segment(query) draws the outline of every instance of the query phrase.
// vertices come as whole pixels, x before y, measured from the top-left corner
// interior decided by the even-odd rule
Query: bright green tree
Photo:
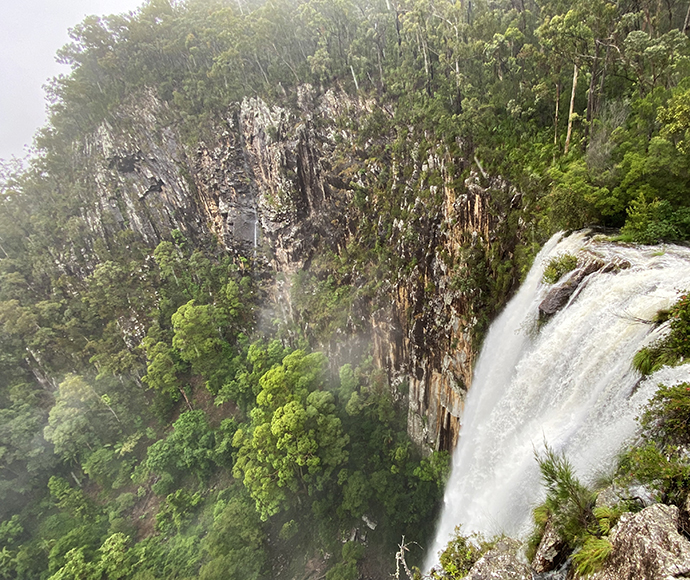
[[[302,351],[295,351],[284,358],[282,363],[269,370],[260,380],[261,390],[257,397],[257,406],[251,411],[252,423],[247,429],[239,428],[234,437],[233,445],[238,448],[236,465],[233,471],[236,477],[242,478],[263,519],[278,512],[297,492],[310,494],[322,489],[330,479],[335,469],[348,459],[346,448],[349,438],[343,431],[341,422],[335,412],[334,398],[331,393],[319,390],[323,385],[325,358],[321,353],[306,354]]]

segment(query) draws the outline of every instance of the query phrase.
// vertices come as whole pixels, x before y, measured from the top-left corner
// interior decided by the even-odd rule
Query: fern
[[[607,538],[598,538],[590,535],[585,541],[582,547],[573,557],[573,561],[575,565],[578,576],[587,576],[601,569],[602,566],[612,551],[612,546],[610,542]]]

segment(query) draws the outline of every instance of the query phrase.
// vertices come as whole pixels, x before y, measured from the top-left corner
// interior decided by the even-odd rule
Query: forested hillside
[[[90,17],[70,31],[73,41],[58,53],[73,72],[50,83],[50,121],[38,134],[33,158],[3,163],[0,183],[0,577],[34,579],[273,578],[380,579],[395,571],[395,553],[403,536],[410,545],[407,563],[421,563],[436,517],[474,357],[489,322],[520,282],[541,243],[554,231],[589,225],[620,229],[620,239],[639,243],[678,242],[690,238],[690,7],[674,0],[476,1],[339,0],[150,0],[132,15]]]

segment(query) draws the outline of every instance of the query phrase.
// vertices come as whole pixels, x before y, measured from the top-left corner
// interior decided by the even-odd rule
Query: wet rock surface
[[[581,291],[586,283],[587,277],[596,272],[603,273],[613,272],[630,267],[630,263],[615,261],[606,261],[598,257],[584,253],[578,256],[578,263],[576,268],[567,274],[553,286],[539,305],[539,313],[541,318],[547,318],[553,315],[567,305],[571,298]]]

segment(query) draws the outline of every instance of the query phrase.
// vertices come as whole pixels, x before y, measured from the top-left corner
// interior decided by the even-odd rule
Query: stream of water
[[[563,239],[557,234],[546,244],[516,296],[492,325],[483,345],[466,402],[461,430],[435,541],[427,556],[426,570],[434,566],[457,525],[462,525],[462,535],[477,532],[489,537],[501,533],[524,539],[531,527],[531,510],[544,498],[535,454],[544,449],[544,443],[567,456],[581,481],[589,484],[612,467],[620,450],[636,433],[636,417],[659,383],[670,384],[690,380],[690,365],[663,369],[644,381],[630,365],[635,352],[658,337],[663,330],[647,324],[659,310],[670,307],[683,291],[690,289],[690,249],[673,246],[657,247],[628,247],[597,240],[579,232]],[[616,273],[596,273],[587,277],[566,307],[539,326],[537,308],[551,287],[541,282],[544,267],[551,258],[566,253],[576,254],[584,249],[606,259],[626,260],[632,266]]]

